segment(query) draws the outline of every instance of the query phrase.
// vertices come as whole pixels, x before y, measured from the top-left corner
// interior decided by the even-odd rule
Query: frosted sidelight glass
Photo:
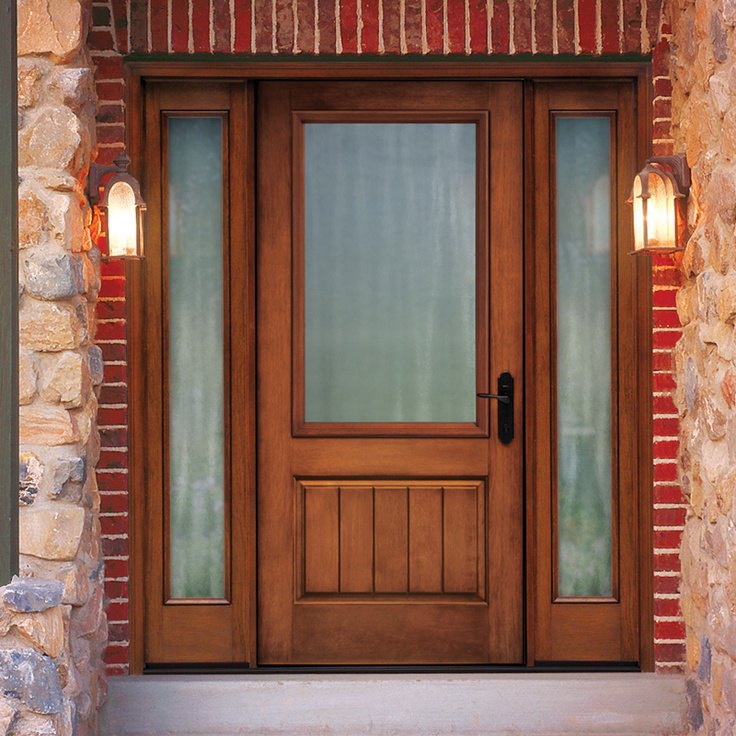
[[[305,418],[315,422],[474,422],[476,400],[475,351],[476,167],[476,128],[474,124],[416,123],[305,124]]]
[[[611,556],[612,552],[611,520],[612,508],[611,367],[611,213],[610,119],[606,117],[557,117],[556,125],[557,408],[558,556],[558,595],[563,596],[610,596],[612,592]]]
[[[170,530],[170,594],[172,598],[223,598],[225,594],[224,573],[224,463],[223,268],[223,214],[222,121],[214,117],[171,117],[168,122],[168,299]]]

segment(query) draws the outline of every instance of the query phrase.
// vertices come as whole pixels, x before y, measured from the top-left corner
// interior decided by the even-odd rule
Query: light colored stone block
[[[84,18],[82,2],[78,0],[18,0],[18,32],[17,47],[19,56],[32,54],[49,55],[56,61],[64,61],[69,59],[80,51],[84,38]]]
[[[36,394],[37,370],[34,355],[31,351],[21,348],[19,352],[19,401],[20,405],[25,405],[32,402]]]
[[[50,403],[60,403],[67,408],[79,408],[87,399],[90,386],[90,379],[87,361],[83,355],[78,352],[66,351],[60,354],[40,356],[41,378],[39,388],[42,399]]]
[[[19,197],[18,207],[19,213],[19,247],[24,248],[40,244],[43,239],[45,231],[48,226],[48,218],[46,206],[34,192],[27,192]]]
[[[51,503],[41,506],[34,506],[21,509],[19,517],[19,553],[50,560],[73,560],[77,553],[84,528],[85,510],[81,507],[58,503]]]
[[[49,445],[62,445],[74,443],[79,439],[77,428],[68,411],[61,407],[38,403],[21,407],[19,413],[20,417],[19,426],[21,443],[26,444]]]
[[[49,107],[39,110],[33,120],[23,127],[19,134],[18,161],[19,167],[28,167],[33,166],[66,170],[75,173],[79,170],[84,154],[81,150],[82,138],[80,119],[68,107]]]
[[[74,349],[80,346],[85,336],[85,329],[74,306],[69,303],[55,303],[26,298],[22,300],[19,317],[19,328],[21,345],[31,350],[51,352]]]

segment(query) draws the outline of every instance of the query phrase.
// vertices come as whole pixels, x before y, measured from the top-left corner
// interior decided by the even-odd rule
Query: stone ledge
[[[260,675],[164,676],[151,675],[110,678],[109,699],[103,713],[102,732],[110,736],[130,736],[146,734],[260,734],[308,734],[327,733],[336,735],[383,734],[423,736],[433,734],[556,736],[575,734],[615,736],[673,736],[685,733],[685,682],[681,676],[644,674],[402,675]]]

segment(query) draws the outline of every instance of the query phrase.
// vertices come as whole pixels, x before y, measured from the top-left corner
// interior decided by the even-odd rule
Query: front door
[[[521,663],[523,654],[523,433],[523,379],[522,83],[474,82],[269,82],[257,89],[258,499],[258,660],[261,665]]]

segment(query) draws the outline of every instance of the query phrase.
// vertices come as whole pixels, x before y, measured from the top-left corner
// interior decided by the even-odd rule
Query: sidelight
[[[218,117],[168,117],[168,270],[169,491],[170,562],[169,587],[171,598],[225,598],[224,522],[225,500],[223,297],[223,216],[222,119]]]
[[[612,596],[612,490],[611,311],[612,303],[611,284],[612,264],[611,241],[611,119],[607,116],[572,117],[559,115],[556,119],[556,268],[557,317],[556,321],[557,361],[557,511],[558,597]]]

